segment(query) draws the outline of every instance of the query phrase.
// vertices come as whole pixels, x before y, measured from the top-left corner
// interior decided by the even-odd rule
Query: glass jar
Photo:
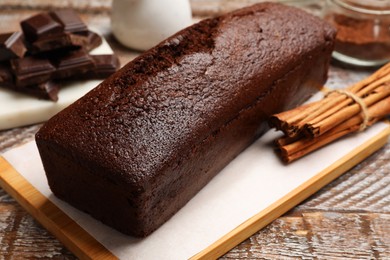
[[[329,22],[335,26],[338,31],[336,39],[335,51],[333,53],[333,57],[338,60],[349,64],[361,66],[380,66],[390,61],[390,0],[327,0],[327,4],[324,10],[324,18]]]

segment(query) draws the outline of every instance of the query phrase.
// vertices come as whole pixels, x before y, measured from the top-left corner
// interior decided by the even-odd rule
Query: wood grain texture
[[[364,212],[390,214],[390,166],[389,162],[390,154],[390,148],[388,143],[384,148],[380,149],[375,155],[364,161],[350,171],[333,182],[317,193],[308,201],[296,208],[297,211],[309,211],[316,210],[346,212]]]
[[[226,254],[222,259],[342,259],[348,258],[359,259],[390,259],[390,231],[389,222],[390,210],[390,143],[357,166],[325,187],[287,214],[275,221],[266,228],[258,232]],[[22,258],[37,259],[76,259],[55,237],[42,227],[8,195],[0,188],[0,259],[18,259]],[[124,65],[138,54],[119,45],[110,32],[109,10],[112,0],[89,1],[85,0],[26,0],[0,0],[0,33],[19,29],[18,21],[46,8],[74,6],[81,14],[83,19],[106,37]],[[251,4],[252,0],[191,0],[194,15],[206,16],[218,14],[242,5]],[[0,132],[0,153],[32,139],[40,125],[36,125],[8,130]],[[333,88],[344,87],[368,75],[371,71],[353,70],[333,66],[330,71],[330,77],[327,85]]]
[[[32,259],[36,258],[49,259],[76,259],[76,257],[70,252],[51,234],[38,223],[12,198],[2,189],[0,189],[0,259],[15,259],[28,258]]]
[[[1,130],[0,133],[0,152],[4,152],[12,148],[25,143],[33,139],[35,134],[41,126],[41,124],[37,124],[37,125],[30,126],[11,129],[9,130]]]
[[[390,239],[388,235],[390,231],[390,215],[377,213],[344,213],[328,211],[329,212],[304,212],[297,216],[287,216],[279,218],[263,230],[244,242],[220,259],[336,259],[344,259],[348,258],[359,259],[390,259],[389,249]]]

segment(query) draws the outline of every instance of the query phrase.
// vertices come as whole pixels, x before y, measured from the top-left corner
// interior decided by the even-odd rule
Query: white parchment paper
[[[187,259],[202,250],[233,229],[248,219],[302,184],[389,126],[384,123],[378,123],[364,132],[343,139],[303,158],[287,166],[282,164],[273,152],[271,142],[279,133],[270,131],[236,158],[204,188],[182,209],[160,228],[145,239],[136,239],[122,234],[106,226],[54,197],[49,189],[36,146],[34,141],[9,151],[3,155],[14,167],[21,174],[37,189],[66,213],[114,254],[122,259]]]

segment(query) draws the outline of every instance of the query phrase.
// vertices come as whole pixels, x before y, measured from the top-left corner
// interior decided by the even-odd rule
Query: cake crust
[[[215,18],[202,21],[179,32],[140,56],[103,82],[96,88],[48,121],[35,136],[51,189],[56,196],[87,212],[109,225],[127,234],[142,236],[149,234],[161,225],[183,206],[228,163],[267,129],[265,120],[270,115],[292,107],[303,101],[320,88],[325,81],[335,33],[333,28],[321,20],[294,8],[265,2]]]

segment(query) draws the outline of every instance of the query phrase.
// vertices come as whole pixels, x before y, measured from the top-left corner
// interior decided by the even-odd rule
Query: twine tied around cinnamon
[[[348,134],[355,132],[362,131],[376,122],[390,115],[390,63],[388,63],[367,78],[345,89],[330,90],[322,100],[311,103],[271,116],[269,120],[270,126],[282,131],[284,136],[276,140],[277,150],[283,161],[288,163],[297,159]]]
[[[369,120],[370,119],[367,105],[365,104],[363,99],[358,96],[350,91],[349,91],[345,89],[334,89],[336,90],[331,90],[326,93],[325,97],[326,97],[332,93],[337,93],[345,95],[350,98],[356,103],[360,106],[362,118],[363,120],[361,124],[360,123],[359,131],[363,131],[367,128]]]

